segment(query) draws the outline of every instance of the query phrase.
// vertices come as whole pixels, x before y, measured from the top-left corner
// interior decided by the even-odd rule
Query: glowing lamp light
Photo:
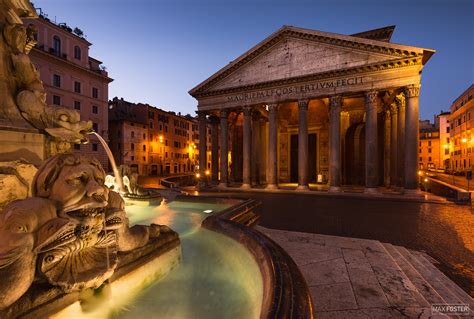
[[[428,182],[428,178],[426,178],[425,177],[424,182]]]
[[[446,144],[444,144],[444,148],[446,149],[450,147]]]
[[[209,214],[213,212],[214,211],[209,209],[207,210],[203,210],[203,213]]]
[[[418,171],[418,175],[420,176],[424,173],[421,171],[422,170]]]
[[[463,142],[461,143],[466,143],[467,141],[466,137],[465,139],[464,137],[461,141]]]
[[[209,175],[210,173],[209,169],[208,171],[207,169],[205,172],[205,175]]]
[[[195,177],[196,175],[196,178],[200,178],[200,173],[196,173]]]

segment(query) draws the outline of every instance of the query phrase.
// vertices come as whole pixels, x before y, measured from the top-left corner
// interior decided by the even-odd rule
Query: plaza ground
[[[420,202],[393,200],[383,200],[334,196],[313,194],[242,192],[201,192],[200,195],[238,197],[256,199],[262,203],[258,211],[261,217],[259,224],[265,228],[300,232],[376,240],[385,243],[403,246],[407,248],[425,252],[439,262],[436,266],[451,279],[472,296],[474,292],[474,239],[472,233],[474,226],[474,215],[469,206],[458,205],[450,203]]]

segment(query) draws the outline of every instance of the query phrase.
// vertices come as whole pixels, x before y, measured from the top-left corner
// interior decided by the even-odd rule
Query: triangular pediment
[[[292,38],[285,38],[246,64],[236,70],[210,88],[212,90],[219,90],[241,86],[245,86],[269,81],[273,81],[296,77],[299,77],[346,68],[355,67],[393,59],[391,56],[347,48],[300,39]]]
[[[191,95],[195,96],[204,93],[254,85],[262,83],[301,77],[344,69],[356,68],[377,63],[381,63],[407,57],[422,56],[426,49],[401,45],[355,36],[349,36],[292,27],[284,27],[273,34],[190,91]]]

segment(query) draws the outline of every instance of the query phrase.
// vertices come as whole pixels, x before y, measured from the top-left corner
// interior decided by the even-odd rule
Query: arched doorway
[[[344,159],[344,163],[343,184],[350,185],[365,185],[365,123],[357,123],[348,128],[345,136]]]

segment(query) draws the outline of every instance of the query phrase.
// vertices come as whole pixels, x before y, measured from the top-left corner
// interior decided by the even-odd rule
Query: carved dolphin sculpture
[[[33,197],[24,200],[11,202],[0,213],[0,277],[2,281],[0,288],[0,310],[4,309],[13,303],[25,293],[31,285],[35,275],[36,257],[39,252],[47,250],[53,241],[62,238],[62,244],[72,239],[74,226],[69,220],[57,217],[55,203],[51,200]]]

